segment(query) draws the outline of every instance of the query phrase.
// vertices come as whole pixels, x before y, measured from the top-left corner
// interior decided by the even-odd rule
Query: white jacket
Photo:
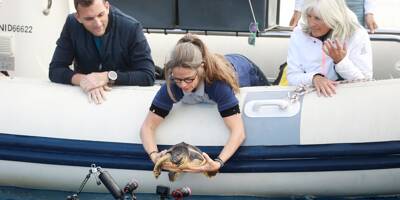
[[[287,72],[287,78],[290,85],[311,85],[312,83],[313,76],[318,73],[324,74],[329,80],[337,80],[339,75],[346,80],[351,80],[368,78],[372,78],[372,50],[369,35],[365,29],[361,28],[356,31],[351,38],[345,41],[345,44],[347,48],[347,54],[340,62],[335,65],[332,59],[323,52],[323,43],[322,41],[303,32],[301,26],[297,26],[293,32],[290,39],[287,61],[288,65]]]
[[[376,1],[374,0],[365,0],[364,6],[365,14],[372,13],[372,14],[375,13],[376,3]],[[302,9],[302,8],[304,4],[304,0],[295,0],[295,9],[293,10],[300,11],[301,13]]]

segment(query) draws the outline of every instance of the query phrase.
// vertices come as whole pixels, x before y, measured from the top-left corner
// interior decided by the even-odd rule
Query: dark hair
[[[76,10],[78,6],[79,5],[83,7],[88,7],[92,5],[95,0],[74,0],[74,5]],[[103,2],[105,2],[108,0],[103,0]]]

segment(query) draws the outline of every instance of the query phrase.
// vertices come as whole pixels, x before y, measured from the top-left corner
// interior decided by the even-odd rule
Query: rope
[[[251,0],[248,0],[250,7],[254,22],[257,23],[254,12],[252,5]]]
[[[304,96],[305,95],[316,91],[316,89],[314,86],[306,85],[301,85],[294,90],[292,95],[291,96],[289,92],[289,101],[292,105],[293,104],[299,101],[300,97]],[[343,84],[356,83],[365,82],[374,81],[374,79],[356,79],[354,80],[347,80],[337,81],[338,84]]]

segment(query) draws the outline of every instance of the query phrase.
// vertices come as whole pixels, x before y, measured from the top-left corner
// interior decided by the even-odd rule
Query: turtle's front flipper
[[[180,173],[179,172],[175,172],[171,171],[168,173],[169,179],[171,182],[174,182]]]
[[[157,160],[157,161],[153,169],[153,173],[156,178],[158,178],[161,173],[161,168],[164,162],[168,160],[170,160],[171,155],[172,154],[168,153],[166,154]]]

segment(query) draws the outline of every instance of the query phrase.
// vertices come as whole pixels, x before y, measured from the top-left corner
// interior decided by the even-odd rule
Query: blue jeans
[[[238,54],[228,54],[224,56],[233,66],[236,72],[240,87],[257,86],[269,86],[270,84],[264,74],[261,70],[256,64],[246,57],[242,55]]]

